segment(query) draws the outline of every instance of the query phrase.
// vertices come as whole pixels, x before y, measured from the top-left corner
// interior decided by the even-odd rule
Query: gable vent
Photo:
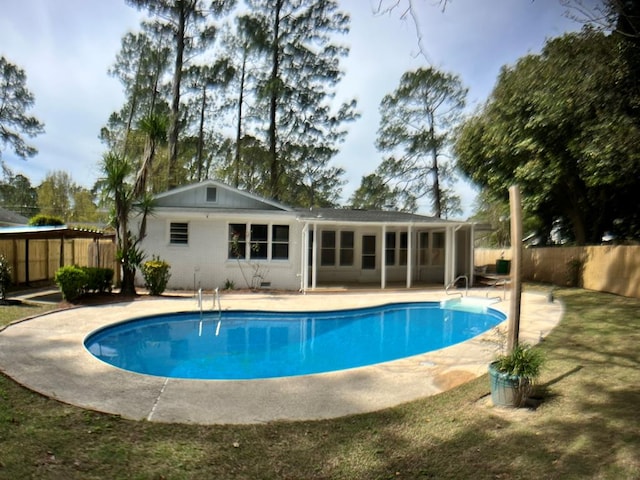
[[[217,188],[215,187],[207,187],[206,192],[206,201],[209,202],[217,202]]]

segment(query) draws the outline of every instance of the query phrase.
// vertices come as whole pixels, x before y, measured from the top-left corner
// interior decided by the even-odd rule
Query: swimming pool
[[[358,309],[322,312],[269,312],[257,311],[189,312],[138,318],[93,332],[85,340],[85,347],[97,358],[116,367],[139,373],[170,378],[237,380],[297,376],[341,370],[386,362],[443,348],[477,336],[506,319],[503,313],[488,308],[485,312],[471,312],[442,308],[438,302],[415,302],[394,304]]]

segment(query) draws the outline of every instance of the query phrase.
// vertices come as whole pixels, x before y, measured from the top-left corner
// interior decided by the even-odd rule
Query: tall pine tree
[[[266,132],[269,160],[269,197],[302,206],[334,204],[340,192],[342,169],[333,167],[330,163],[346,133],[344,123],[356,118],[355,101],[341,104],[335,110],[335,88],[343,73],[340,67],[340,59],[348,54],[348,49],[334,42],[334,36],[348,33],[350,17],[338,9],[337,2],[332,0],[248,0],[253,26],[253,43],[263,55],[262,75],[258,82],[257,101],[268,109]]]

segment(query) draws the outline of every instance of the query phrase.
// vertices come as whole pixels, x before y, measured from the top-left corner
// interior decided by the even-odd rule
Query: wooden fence
[[[586,247],[523,248],[523,280],[549,283],[560,286],[581,286],[587,289],[612,293],[629,297],[640,298],[640,246],[590,246]],[[509,260],[511,256],[509,249],[475,249],[475,266],[495,265],[496,260],[502,258]]]
[[[0,254],[3,254],[11,266],[12,270],[11,275],[14,284],[20,284],[52,281],[56,272],[61,265],[61,253],[64,259],[63,265],[91,266],[113,268],[117,275],[118,271],[115,256],[115,243],[110,239],[101,239],[97,240],[80,238],[64,240],[63,253],[61,251],[61,239],[29,239],[27,251],[27,240],[17,239],[0,240]]]

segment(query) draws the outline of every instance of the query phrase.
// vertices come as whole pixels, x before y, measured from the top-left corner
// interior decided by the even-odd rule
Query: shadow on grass
[[[327,421],[238,426],[167,425],[127,421],[117,417],[89,412],[35,396],[0,376],[0,462],[0,478],[181,478],[286,479],[481,479],[629,479],[640,478],[640,386],[638,334],[640,330],[639,301],[588,292],[560,291],[568,310],[561,324],[541,346],[549,360],[540,390],[542,402],[537,409],[501,410],[477,401],[488,394],[488,380],[485,376],[446,393],[380,412]]]

